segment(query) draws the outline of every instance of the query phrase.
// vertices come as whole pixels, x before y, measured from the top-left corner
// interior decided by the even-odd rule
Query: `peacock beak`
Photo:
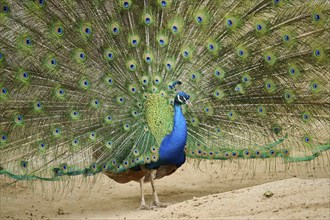
[[[188,100],[186,100],[186,104],[190,107],[192,107],[193,106],[191,102]]]

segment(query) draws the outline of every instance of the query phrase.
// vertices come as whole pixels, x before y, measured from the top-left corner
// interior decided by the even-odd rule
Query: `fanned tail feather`
[[[174,127],[172,123],[174,95],[176,91],[182,90],[189,94],[194,107],[184,106],[183,110],[188,126],[188,136],[185,151],[187,157],[205,159],[225,160],[282,157],[284,162],[299,162],[313,160],[330,149],[330,98],[329,25],[330,5],[328,1],[265,0],[251,1],[167,1],[133,1],[129,0],[107,1],[70,1],[24,1],[0,0],[0,135],[0,174],[19,180],[36,180],[55,181],[70,176],[82,175],[91,176],[105,171],[117,173],[158,161],[160,144],[163,137]]]

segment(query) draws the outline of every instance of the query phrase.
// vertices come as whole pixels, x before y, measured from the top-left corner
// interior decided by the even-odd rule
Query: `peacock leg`
[[[152,188],[154,199],[153,204],[152,202],[152,206],[160,207],[164,208],[168,206],[168,204],[164,203],[162,203],[159,201],[155,186],[155,179],[157,170],[151,170],[151,175],[150,180]]]
[[[144,182],[145,176],[141,178],[140,181],[141,198],[141,202],[140,209],[143,210],[148,210],[150,209],[147,205],[146,207],[144,195]]]

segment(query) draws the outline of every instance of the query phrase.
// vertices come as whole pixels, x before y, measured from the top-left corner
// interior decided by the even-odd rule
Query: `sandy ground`
[[[0,215],[1,219],[157,219],[161,218],[168,219],[330,219],[330,170],[328,154],[321,158],[309,163],[301,163],[288,167],[281,165],[281,161],[267,160],[240,160],[233,162],[218,163],[207,161],[202,163],[196,169],[196,161],[190,161],[183,166],[175,173],[156,182],[159,195],[161,201],[170,204],[167,208],[156,208],[149,210],[138,210],[140,203],[139,183],[118,184],[103,175],[96,179],[95,184],[91,183],[93,178],[86,179],[82,177],[75,177],[73,185],[60,186],[56,183],[34,183],[34,187],[20,183],[1,189],[1,210]],[[152,203],[151,188],[148,183],[145,191],[147,204]],[[90,190],[89,185],[94,185]]]

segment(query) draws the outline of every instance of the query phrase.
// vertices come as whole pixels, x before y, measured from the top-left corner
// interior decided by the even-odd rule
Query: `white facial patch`
[[[178,100],[182,103],[185,103],[186,102],[186,98],[183,96],[181,96],[184,100],[184,101],[180,98],[180,95],[177,95]]]

